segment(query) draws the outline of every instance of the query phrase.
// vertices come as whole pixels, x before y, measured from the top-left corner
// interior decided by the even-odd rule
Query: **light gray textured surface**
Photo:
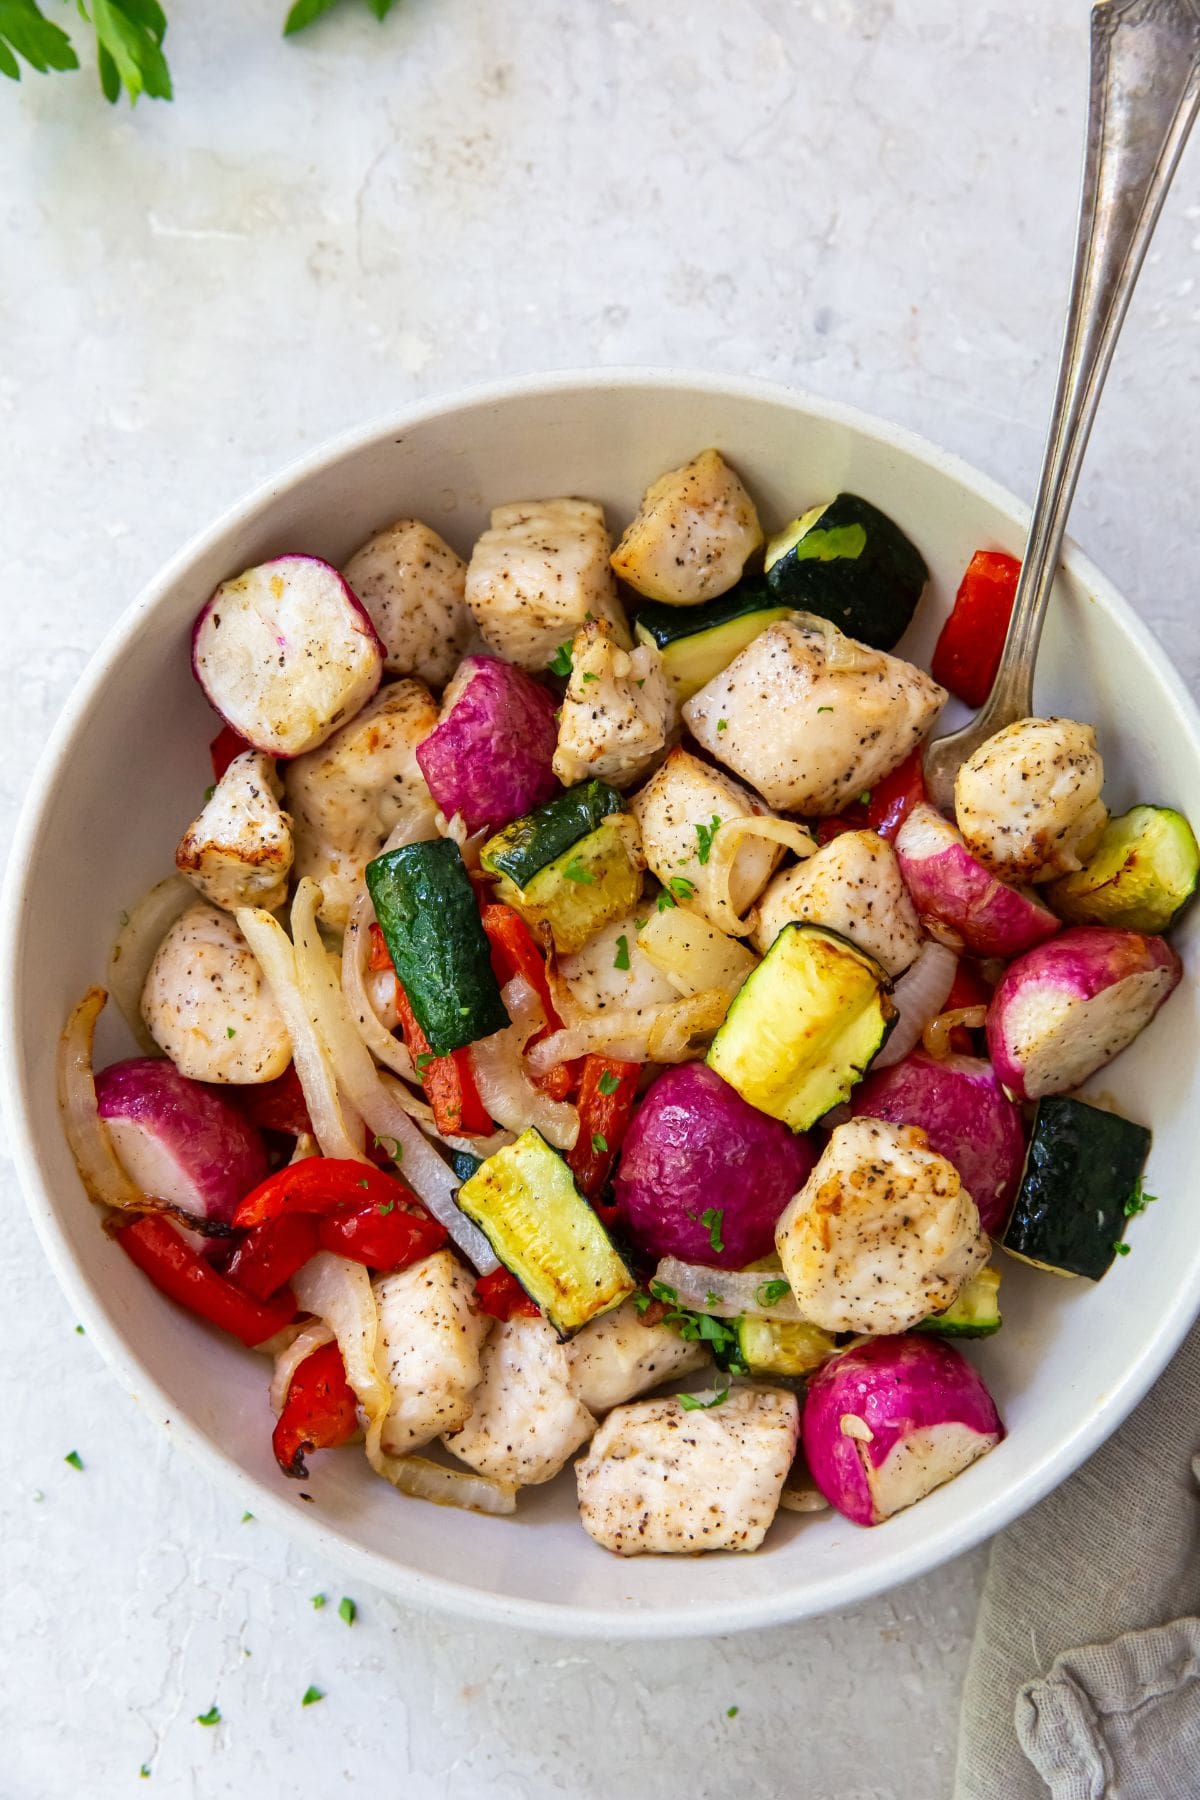
[[[0,93],[0,456],[4,495],[0,827],[7,833],[45,733],[104,629],[169,552],[245,487],[331,432],[422,394],[521,369],[601,363],[680,363],[784,378],[906,422],[1028,492],[1053,378],[1082,136],[1086,7],[1057,0],[963,7],[958,0],[694,0],[404,0],[385,29],[349,3],[295,44],[274,36],[285,0],[172,0],[175,105],[109,111],[84,73]],[[414,1616],[363,1590],[352,1629],[334,1611],[344,1585],[212,1490],[154,1434],[72,1326],[5,1167],[3,1411],[8,1452],[0,1469],[0,1800],[125,1794],[147,1761],[157,1793],[203,1796],[372,1790],[415,1800],[738,1792],[858,1800],[949,1791],[958,1695],[984,1553],[854,1613],[753,1639],[630,1649],[517,1637]],[[1128,324],[1075,509],[1074,533],[1169,641],[1185,676],[1200,672],[1192,526],[1200,435],[1197,156],[1187,156]],[[224,1722],[209,1731],[191,1721],[216,1700]],[[301,1710],[310,1681],[328,1697]]]

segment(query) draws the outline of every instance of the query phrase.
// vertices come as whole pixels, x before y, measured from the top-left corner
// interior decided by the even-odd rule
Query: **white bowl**
[[[839,1608],[919,1575],[998,1530],[1060,1482],[1117,1426],[1165,1365],[1200,1305],[1200,1235],[1192,1216],[1199,1029],[1195,979],[1188,978],[1153,1028],[1096,1083],[1155,1133],[1147,1187],[1163,1197],[1131,1229],[1132,1253],[1100,1284],[1060,1281],[1005,1262],[1003,1332],[975,1349],[1009,1428],[1004,1444],[960,1478],[880,1528],[864,1531],[831,1514],[780,1517],[758,1555],[619,1560],[598,1549],[579,1527],[570,1477],[524,1496],[514,1520],[493,1520],[402,1499],[352,1454],[317,1456],[303,1494],[272,1463],[265,1363],[163,1301],[105,1235],[83,1194],[56,1119],[55,1039],[72,1001],[103,972],[119,913],[163,873],[209,778],[206,747],[215,723],[189,673],[190,621],[221,578],[274,554],[301,549],[339,562],[373,530],[401,513],[422,516],[466,554],[494,502],[561,492],[596,497],[620,526],[650,479],[710,443],[723,449],[749,482],[769,528],[842,487],[862,492],[899,520],[923,550],[934,576],[905,650],[925,661],[969,555],[978,545],[1021,551],[1026,511],[996,484],[904,431],[841,407],[766,385],[678,374],[599,372],[522,381],[423,406],[328,447],[275,479],[185,549],[124,615],[78,687],[48,748],[17,837],[5,905],[4,1065],[16,1153],[36,1228],[81,1321],[143,1407],[212,1473],[254,1490],[253,1509],[400,1598],[479,1618],[580,1635],[646,1637],[725,1632]],[[1143,799],[1186,806],[1200,794],[1200,720],[1163,651],[1101,575],[1071,549],[1040,653],[1038,707],[1098,724],[1114,810]],[[103,1021],[99,1062],[130,1050],[118,1020]],[[1192,912],[1176,939],[1194,969],[1200,913]]]

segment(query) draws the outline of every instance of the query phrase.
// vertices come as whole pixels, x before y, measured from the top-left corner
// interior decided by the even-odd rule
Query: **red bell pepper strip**
[[[368,969],[373,972],[395,971],[381,928],[373,921],[369,927],[369,940]]]
[[[264,1342],[291,1321],[295,1314],[297,1303],[286,1286],[270,1300],[262,1303],[243,1292],[193,1250],[167,1218],[159,1214],[147,1214],[119,1227],[115,1233],[118,1244],[159,1290],[179,1304],[251,1346]]]
[[[845,832],[869,829],[868,806],[860,801],[855,801],[848,805],[840,814],[818,821],[815,828],[815,835],[819,845],[823,846]]]
[[[235,1227],[249,1229],[287,1213],[327,1214],[339,1209],[392,1204],[411,1211],[420,1207],[407,1183],[365,1162],[314,1156],[289,1165],[271,1174],[240,1201],[233,1220]]]
[[[385,1203],[384,1207],[372,1205],[322,1216],[316,1223],[320,1247],[379,1271],[390,1272],[405,1268],[440,1249],[449,1235],[437,1220]]]
[[[481,906],[481,920],[489,942],[493,970],[501,987],[516,976],[522,977],[537,993],[547,1024],[530,1039],[526,1051],[562,1027],[563,1022],[553,1002],[544,957],[527,923],[515,909],[505,903],[488,901]],[[544,1075],[532,1077],[535,1085],[557,1101],[565,1099],[579,1080],[580,1060],[557,1065]]]
[[[214,776],[214,781],[219,782],[233,760],[242,753],[254,747],[230,726],[226,724],[210,743],[210,754]]]
[[[316,1217],[305,1213],[284,1213],[251,1229],[237,1246],[225,1270],[226,1277],[236,1286],[256,1300],[266,1301],[288,1282],[321,1247]]]
[[[1017,559],[1001,552],[977,550],[972,557],[958,589],[953,610],[943,626],[930,665],[934,678],[966,703],[978,707],[985,702],[995,681],[1013,607],[1021,566]]]
[[[923,772],[924,745],[919,745],[901,764],[871,790],[866,810],[868,827],[889,842],[894,839],[904,821],[915,806],[927,800]]]
[[[259,1128],[296,1136],[312,1133],[312,1124],[302,1087],[293,1064],[282,1075],[266,1083],[222,1087],[218,1090],[224,1098],[231,1096],[248,1119]]]
[[[476,1299],[480,1309],[490,1316],[505,1322],[515,1316],[539,1317],[540,1310],[513,1275],[504,1267],[500,1267],[491,1273],[477,1279],[475,1286]]]
[[[310,1353],[296,1367],[272,1437],[273,1452],[283,1473],[297,1480],[307,1478],[306,1453],[343,1444],[353,1436],[357,1428],[356,1398],[347,1381],[342,1356],[335,1340]]]
[[[616,1209],[600,1200],[603,1193],[630,1122],[642,1065],[590,1054],[584,1058],[578,1103],[580,1126],[579,1137],[567,1160],[580,1190],[607,1224],[614,1218]]]
[[[442,1134],[462,1134],[489,1135],[493,1129],[493,1123],[484,1106],[475,1081],[468,1046],[439,1057],[432,1054],[428,1040],[416,1018],[402,984],[397,979],[396,1000],[404,1039],[418,1077],[433,1111],[435,1128]]]
[[[951,987],[942,1011],[947,1012],[988,1005],[993,991],[983,977],[976,963],[960,956]],[[971,1055],[975,1048],[973,1034],[967,1026],[959,1025],[952,1028],[950,1035],[950,1048],[957,1053]]]

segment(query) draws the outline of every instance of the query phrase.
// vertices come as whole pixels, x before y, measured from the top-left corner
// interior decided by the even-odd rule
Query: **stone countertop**
[[[963,7],[958,0],[698,0],[666,7],[647,0],[403,0],[383,28],[350,0],[295,42],[277,36],[285,0],[169,1],[175,104],[108,109],[85,73],[0,86],[4,512],[0,826],[6,838],[44,736],[102,633],[169,552],[254,482],[333,432],[422,395],[529,369],[600,364],[680,364],[777,378],[903,421],[1028,494],[1051,392],[1072,235],[1085,86],[1086,8],[1049,0]],[[33,1237],[7,1159],[2,1262],[8,1349],[0,1379],[9,1450],[0,1475],[0,1798],[126,1795],[146,1763],[155,1794],[202,1796],[358,1791],[434,1800],[738,1793],[843,1800],[949,1793],[959,1691],[985,1551],[848,1614],[750,1637],[666,1646],[581,1645],[423,1617],[352,1584],[356,1622],[337,1615],[346,1583],[217,1493],[142,1418],[74,1325]],[[1192,536],[1199,428],[1197,149],[1181,170],[1119,352],[1074,512],[1074,533],[1164,637],[1187,679],[1200,673]],[[194,1723],[215,1701],[221,1724]]]

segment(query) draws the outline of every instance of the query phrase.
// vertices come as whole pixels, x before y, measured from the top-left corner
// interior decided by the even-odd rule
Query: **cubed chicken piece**
[[[897,976],[913,962],[923,941],[920,924],[891,845],[870,830],[838,834],[806,861],[775,876],[760,899],[752,941],[763,955],[786,924],[796,921],[818,924],[845,937],[877,961],[889,976]]]
[[[520,1486],[537,1485],[553,1479],[594,1430],[597,1421],[571,1390],[571,1371],[565,1347],[546,1320],[517,1317],[497,1326],[484,1350],[482,1380],[474,1395],[471,1414],[463,1428],[445,1436],[446,1447],[479,1473]]]
[[[481,1380],[481,1352],[493,1321],[475,1305],[473,1280],[450,1250],[440,1250],[399,1272],[377,1277],[373,1283],[379,1318],[377,1362],[393,1393],[381,1438],[382,1449],[390,1455],[405,1455],[447,1431],[460,1428],[471,1415],[474,1393]]]
[[[285,792],[294,821],[296,877],[311,876],[322,886],[321,920],[335,930],[344,928],[354,894],[367,862],[376,856],[407,804],[429,794],[415,756],[416,748],[438,723],[438,706],[422,683],[405,679],[384,687],[371,703],[318,750],[286,765]]]
[[[233,759],[215,786],[202,811],[185,833],[175,853],[176,865],[212,904],[230,911],[243,905],[273,911],[284,903],[293,856],[292,823],[279,804],[283,789],[272,760],[259,751],[247,751]]]
[[[263,1083],[283,1074],[291,1060],[291,1044],[287,1029],[257,960],[232,916],[201,902],[187,909],[164,936],[149,970],[141,998],[141,1013],[151,1036],[182,1074],[199,1081],[240,1085]]]
[[[602,506],[587,500],[564,498],[499,506],[491,512],[491,527],[477,541],[466,573],[466,601],[486,642],[501,656],[535,674],[549,666],[589,617],[610,622],[616,643],[627,649],[632,643],[609,563],[610,543]]]
[[[808,1181],[778,1220],[775,1244],[802,1318],[828,1331],[886,1335],[904,1332],[929,1314],[946,1310],[991,1250],[975,1204],[951,1162],[929,1149],[924,1130],[858,1116],[836,1127]]]
[[[557,971],[584,1012],[595,1013],[618,1011],[647,1012],[677,999],[680,992],[637,945],[637,932],[644,913],[638,909],[606,925],[580,950],[559,958]]]
[[[769,814],[766,806],[738,782],[677,747],[630,803],[640,828],[647,865],[677,902],[722,929],[730,929],[730,920],[710,891],[710,861],[714,833],[728,820]],[[781,845],[760,838],[746,837],[737,851],[729,873],[728,894],[734,913],[741,917],[759,896],[784,852]]]
[[[702,747],[758,791],[773,808],[810,817],[829,816],[894,770],[929,732],[947,695],[925,672],[900,659],[849,640],[831,625],[782,620],[765,629],[721,672],[683,706],[684,721]]]
[[[800,1435],[797,1397],[783,1390],[745,1386],[731,1390],[720,1400],[714,1391],[694,1396],[702,1404],[686,1410],[676,1395],[617,1407],[602,1423],[576,1470],[582,1524],[596,1542],[620,1555],[758,1549],[775,1515]]]
[[[640,645],[630,653],[615,642],[610,624],[597,618],[582,625],[573,639],[571,676],[561,710],[553,772],[566,787],[594,777],[622,789],[642,777],[665,747],[675,722],[675,705],[662,668],[661,655],[655,646]]]
[[[702,1342],[688,1342],[666,1325],[644,1323],[633,1299],[587,1324],[567,1344],[571,1384],[579,1400],[594,1414],[601,1415],[651,1389],[704,1367],[710,1361],[707,1349]]]
[[[955,785],[955,811],[959,829],[968,848],[992,871],[1012,883],[1043,882],[1079,869],[1097,846],[1109,816],[1100,796],[1105,776],[1093,726],[1054,717],[1020,719],[989,738],[960,766]]]
[[[753,501],[737,475],[715,449],[707,449],[685,465],[665,473],[646,490],[638,513],[613,553],[612,564],[618,575],[640,594],[668,604],[695,605],[722,595],[736,584],[749,557],[763,544],[763,533]]]
[[[473,634],[474,622],[464,600],[466,564],[429,526],[417,519],[400,519],[377,533],[355,552],[342,574],[368,611],[385,648],[385,671],[398,675],[413,675],[434,689],[447,683]]]

